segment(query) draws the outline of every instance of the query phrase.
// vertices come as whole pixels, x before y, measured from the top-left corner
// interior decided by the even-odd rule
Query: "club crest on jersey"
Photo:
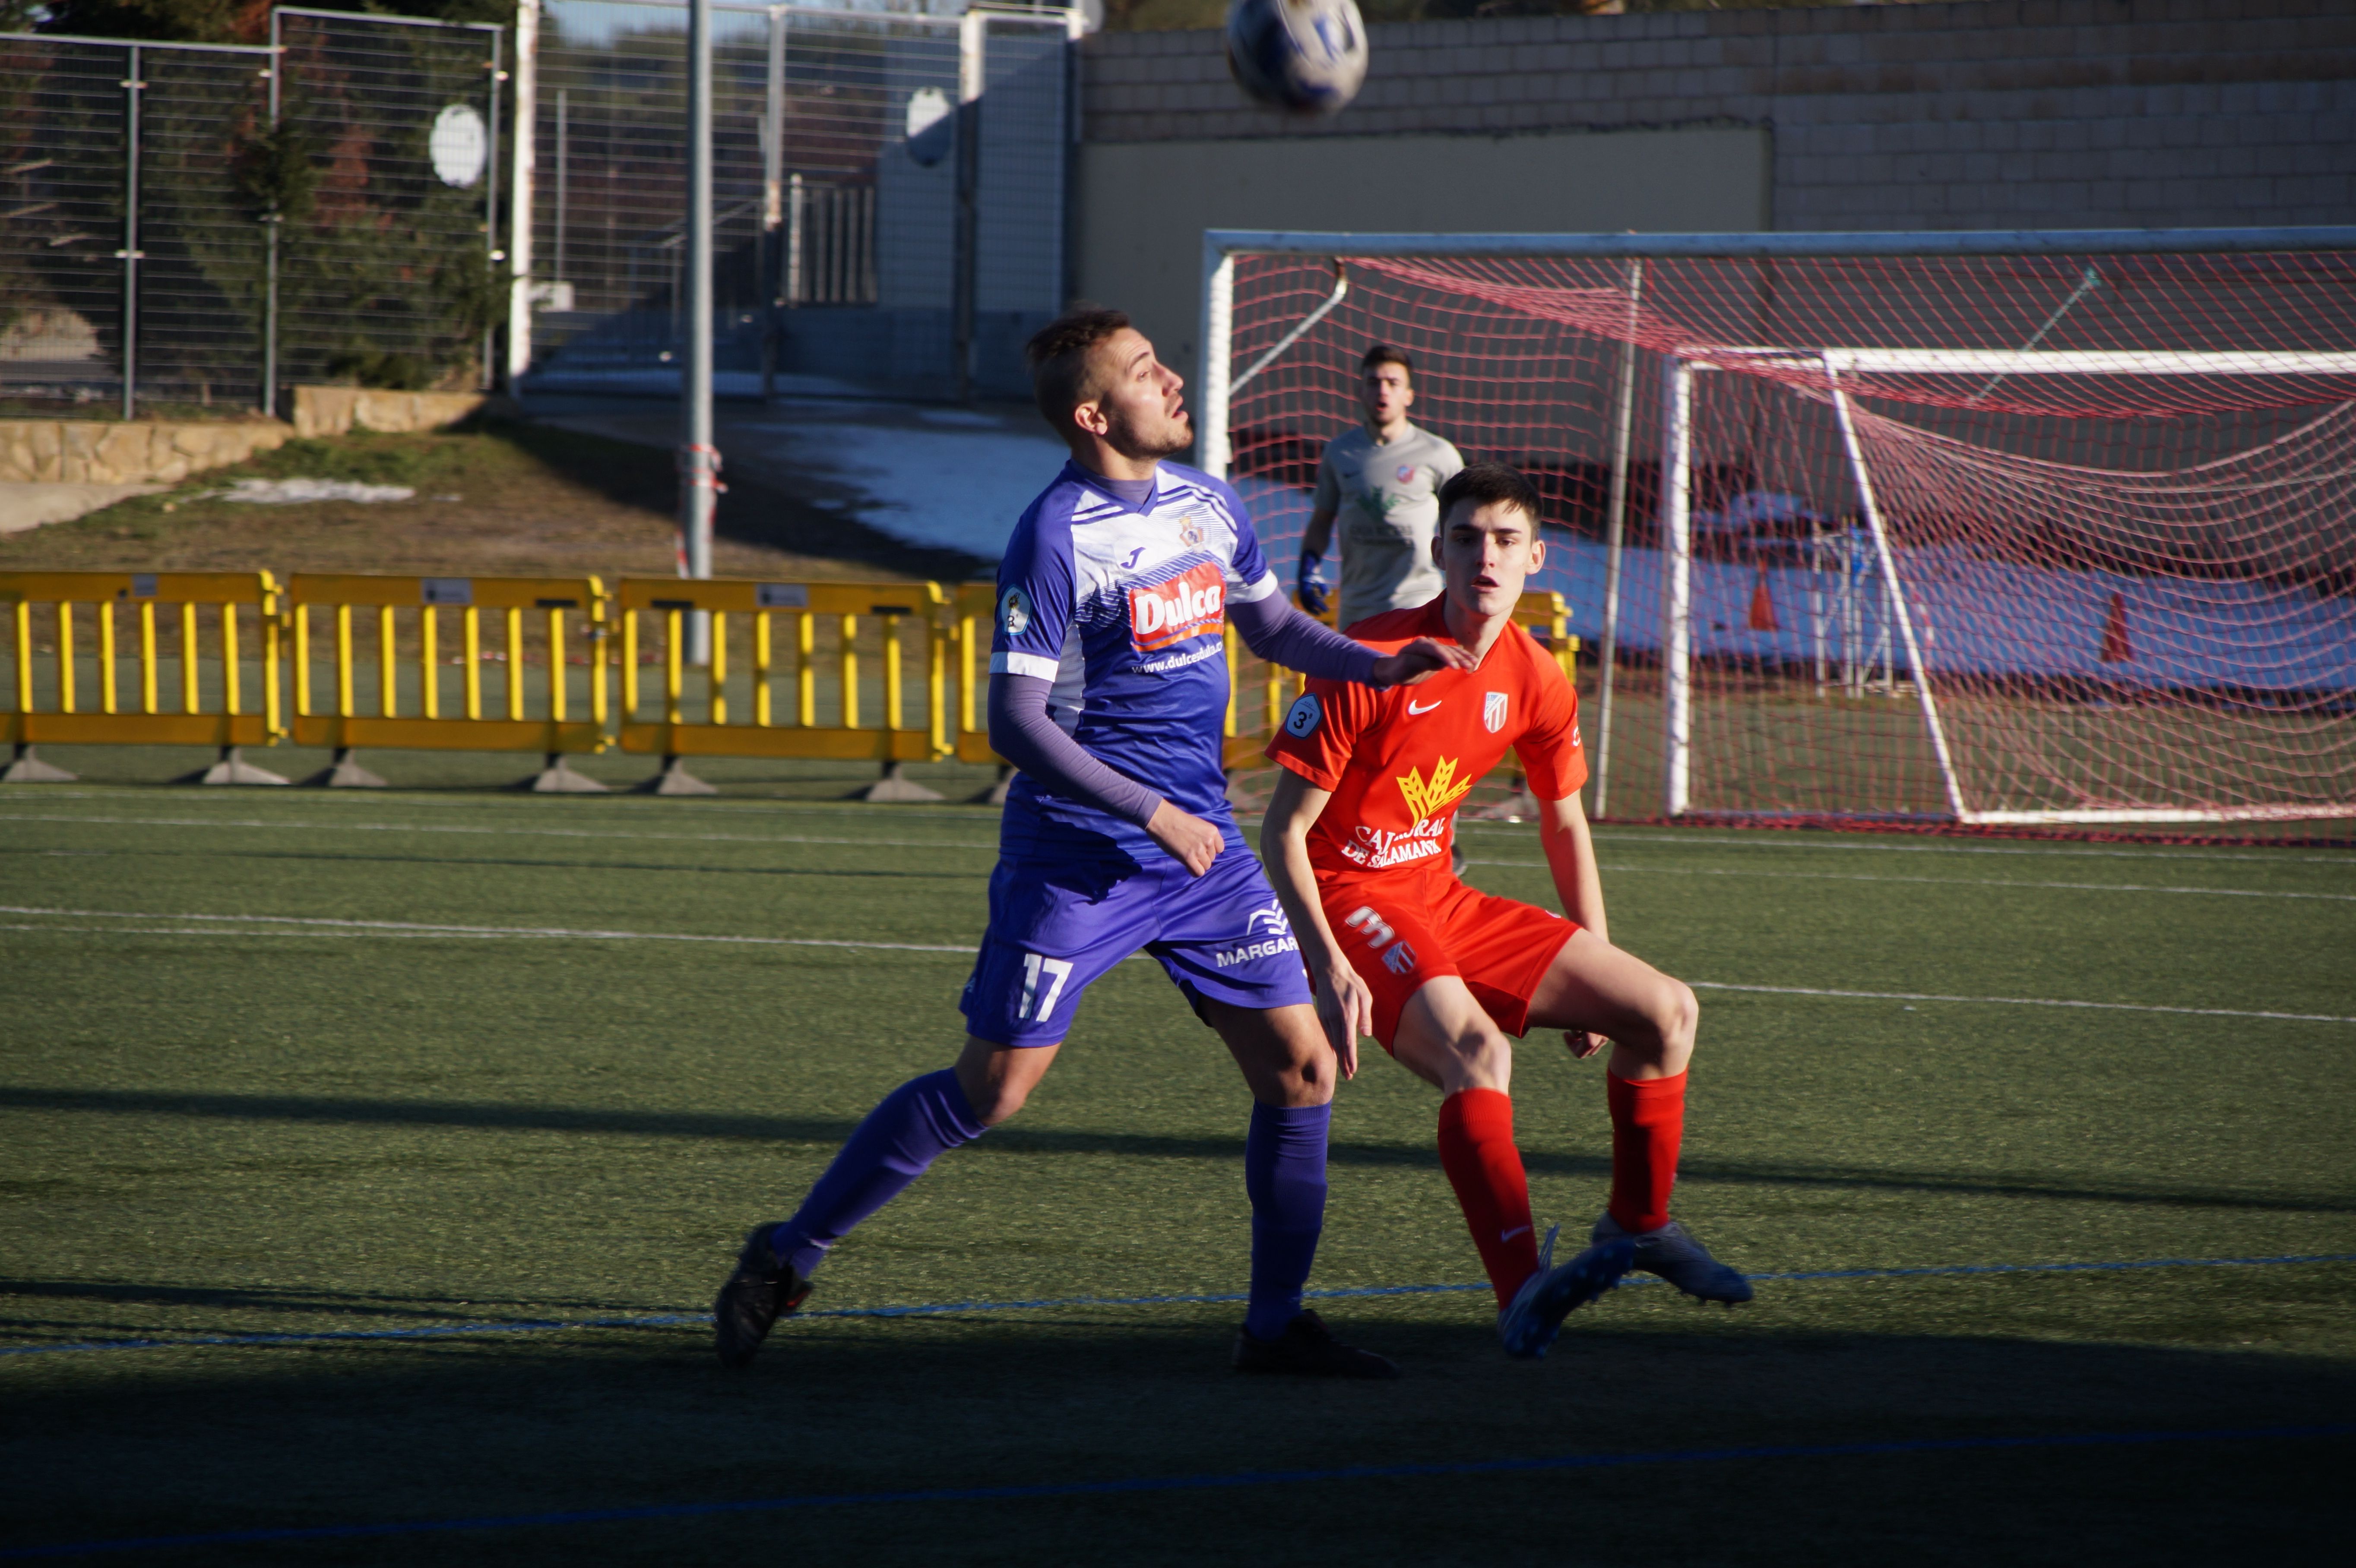
[[[1198,518],[1190,514],[1183,517],[1178,532],[1182,543],[1189,549],[1200,549],[1206,537],[1204,528]]]
[[[1501,692],[1489,692],[1484,694],[1483,722],[1487,731],[1492,733],[1499,732],[1504,727],[1507,719],[1508,702],[1507,694]]]
[[[1400,464],[1396,471],[1397,480],[1402,484],[1413,482],[1417,473],[1416,464]]]
[[[1205,634],[1217,634],[1224,626],[1224,575],[1216,563],[1205,561],[1164,582],[1131,588],[1129,594],[1133,645],[1141,651],[1151,651]]]
[[[1002,630],[1010,637],[1020,637],[1032,622],[1032,609],[1027,597],[1020,587],[1010,587],[1000,601],[999,616]]]
[[[1457,759],[1436,759],[1429,782],[1419,768],[1411,768],[1408,774],[1395,778],[1410,814],[1420,823],[1434,816],[1469,794],[1475,781],[1472,777],[1456,779]]]

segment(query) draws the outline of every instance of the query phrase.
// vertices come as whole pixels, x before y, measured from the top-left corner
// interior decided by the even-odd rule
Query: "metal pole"
[[[556,220],[553,237],[553,277],[559,281],[567,277],[566,246],[569,223],[569,90],[560,89],[558,92],[557,128],[557,165]]]
[[[141,47],[134,43],[128,47],[126,79],[120,83],[125,92],[125,153],[126,180],[123,248],[117,254],[123,261],[122,351],[123,360],[122,418],[127,421],[134,418],[135,398],[138,281],[140,181],[140,94],[145,84],[141,79]]]
[[[1232,257],[1215,248],[1206,237],[1205,248],[1205,293],[1201,329],[1202,358],[1197,401],[1196,464],[1215,478],[1226,478],[1230,456],[1229,429],[1234,269]]]
[[[1690,494],[1694,371],[1689,361],[1670,359],[1665,388],[1665,423],[1662,464],[1662,529],[1666,554],[1664,656],[1665,710],[1664,812],[1671,819],[1685,814],[1689,803],[1691,719],[1690,664],[1691,645],[1691,571]]]
[[[686,357],[682,392],[683,426],[680,457],[681,519],[680,575],[692,579],[708,579],[712,572],[712,518],[719,457],[713,446],[712,395],[713,299],[712,294],[712,65],[710,0],[690,0],[688,118],[690,150],[686,259]],[[700,611],[689,617],[688,663],[707,667],[712,660],[709,614]]]
[[[266,417],[274,416],[278,326],[280,245],[283,219],[273,193],[272,208],[265,214],[265,289],[262,354],[259,411]],[[270,15],[270,51],[267,73],[269,123],[273,138],[279,128],[284,55],[280,45],[280,15],[273,9]]]
[[[1607,815],[1611,758],[1617,639],[1622,569],[1636,354],[1635,336],[1644,275],[1643,259],[1631,260],[1627,284],[1629,299],[1628,335],[1622,344],[1617,394],[1612,425],[1612,472],[1607,517],[1607,561],[1601,630],[1599,732],[1592,816],[1600,820]]]
[[[761,362],[764,402],[775,398],[781,322],[778,297],[783,260],[779,252],[785,227],[784,154],[785,71],[788,20],[784,8],[773,6],[768,13],[762,147],[764,158],[763,217],[758,264],[765,320]]]
[[[531,357],[533,229],[536,190],[538,38],[541,0],[519,0],[516,15],[516,42],[513,173],[508,252],[510,278],[506,375],[510,392],[530,367]],[[495,72],[492,136],[497,137],[497,78]],[[496,223],[497,187],[492,189],[491,220]],[[495,155],[490,167],[496,183],[497,163]]]
[[[1949,810],[1958,822],[1970,820],[1906,600],[1895,571],[1894,556],[1864,459],[1847,397],[1828,360],[1826,370],[1851,472],[1879,562],[1890,603],[1915,678],[1919,704],[1934,749]]]
[[[958,103],[956,121],[955,269],[953,282],[953,332],[957,396],[960,402],[970,399],[974,369],[978,266],[978,187],[980,176],[980,104],[983,90],[987,15],[969,8],[960,18]]]
[[[788,215],[782,304],[789,309],[798,305],[805,294],[805,232],[806,192],[802,175],[795,172],[788,179]]]
[[[489,111],[487,136],[487,188],[484,227],[487,263],[493,268],[509,255],[498,244],[500,84],[507,74],[502,65],[504,28],[492,30],[492,50],[489,64]],[[479,389],[487,392],[495,384],[493,362],[494,336],[488,322],[483,331],[480,352]],[[511,289],[511,296],[523,286],[519,279]],[[528,311],[524,313],[525,330],[528,334]],[[528,226],[528,213],[521,219]]]

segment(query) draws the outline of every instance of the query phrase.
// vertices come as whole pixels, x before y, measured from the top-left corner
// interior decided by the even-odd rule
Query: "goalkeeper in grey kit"
[[[1312,517],[1301,541],[1296,584],[1299,602],[1311,614],[1323,615],[1330,603],[1323,556],[1338,541],[1341,604],[1335,624],[1344,628],[1391,609],[1419,607],[1438,597],[1442,585],[1430,551],[1439,518],[1438,489],[1465,464],[1453,444],[1409,422],[1407,415],[1415,400],[1412,362],[1403,350],[1377,343],[1363,355],[1359,394],[1363,424],[1329,443],[1319,465]]]

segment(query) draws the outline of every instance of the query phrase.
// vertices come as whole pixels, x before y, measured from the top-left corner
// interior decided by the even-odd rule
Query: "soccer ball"
[[[1295,112],[1335,113],[1352,101],[1364,80],[1368,55],[1365,27],[1355,0],[1233,0],[1226,19],[1226,43],[1231,73],[1247,92],[1266,104]]]

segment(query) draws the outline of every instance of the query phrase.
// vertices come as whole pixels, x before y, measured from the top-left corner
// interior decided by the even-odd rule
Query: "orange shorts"
[[[1437,976],[1458,976],[1502,1030],[1519,1039],[1526,1031],[1534,992],[1558,952],[1580,927],[1550,911],[1473,890],[1445,874],[1322,880],[1319,890],[1325,914],[1346,959],[1373,992],[1376,1037],[1390,1051],[1404,1007],[1419,989]]]

